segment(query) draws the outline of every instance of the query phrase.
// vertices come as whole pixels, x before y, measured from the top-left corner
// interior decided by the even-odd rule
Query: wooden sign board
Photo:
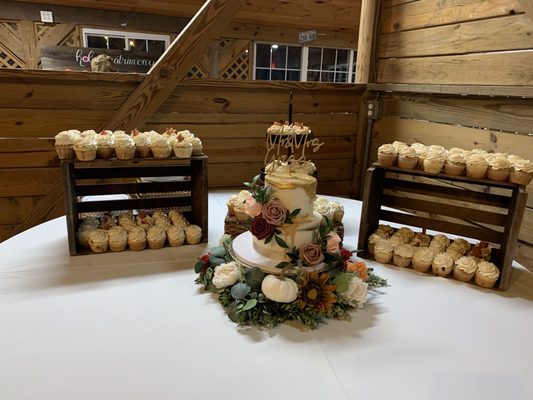
[[[100,54],[107,54],[113,58],[117,72],[129,72],[146,73],[159,58],[159,54],[119,50],[112,50],[97,48],[91,48],[60,46],[44,46],[40,48],[41,56],[41,65],[43,70],[61,70],[84,71],[91,71],[91,59]]]

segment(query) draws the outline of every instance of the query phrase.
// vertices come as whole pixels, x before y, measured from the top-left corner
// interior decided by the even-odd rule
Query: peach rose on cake
[[[327,242],[326,247],[328,253],[339,253],[340,251],[340,244],[341,240],[338,234],[334,232],[329,233]]]
[[[245,206],[245,213],[251,217],[255,217],[260,215],[262,211],[262,205],[255,200],[252,196],[250,196],[246,199]]]

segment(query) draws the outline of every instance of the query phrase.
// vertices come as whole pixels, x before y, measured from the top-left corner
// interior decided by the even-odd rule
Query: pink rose
[[[255,200],[252,196],[251,196],[246,199],[245,206],[245,213],[251,217],[255,217],[261,214],[262,210],[262,205]]]
[[[318,244],[308,243],[306,244],[302,244],[299,249],[299,257],[305,261],[309,266],[314,266],[320,263],[324,260],[324,256]]]
[[[285,221],[287,212],[287,208],[277,200],[271,200],[263,206],[263,216],[269,224],[276,225],[282,225]]]
[[[340,252],[340,245],[341,240],[337,233],[333,232],[330,232],[329,236],[328,234],[327,246],[326,248],[328,253],[336,253]]]

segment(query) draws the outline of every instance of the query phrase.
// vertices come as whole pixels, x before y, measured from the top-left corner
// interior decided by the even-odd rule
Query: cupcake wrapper
[[[417,261],[413,259],[411,262],[411,265],[414,270],[421,272],[428,272],[431,266],[431,263],[417,262]]]
[[[137,242],[137,243],[129,241],[128,242],[129,248],[134,251],[140,251],[145,249],[146,247],[146,241],[142,242]]]
[[[119,148],[115,148],[115,151],[117,159],[124,160],[129,160],[135,157],[135,147],[126,147],[122,148],[118,147]]]
[[[148,245],[150,249],[162,249],[160,248],[164,247],[165,241],[165,239],[161,240],[146,240],[148,241]]]
[[[474,277],[475,273],[476,272],[468,273],[467,273],[457,268],[454,268],[453,271],[453,277],[459,281],[468,282]]]
[[[122,242],[124,243],[109,243],[109,249],[114,252],[118,252],[123,251],[126,249],[127,245],[127,241]]]
[[[72,147],[72,145],[56,145],[55,147],[57,155],[58,155],[59,159],[64,160],[74,159],[75,157],[75,153]]]
[[[170,157],[171,152],[171,148],[170,147],[166,148],[162,147],[151,147],[152,153],[155,158],[166,158]]]
[[[151,150],[149,146],[137,146],[136,149],[136,155],[141,158],[145,158],[150,156],[150,154]]]
[[[114,148],[110,147],[98,147],[97,152],[97,156],[100,158],[105,158],[103,159],[111,158],[114,156],[114,152],[115,152]]]
[[[97,154],[96,150],[84,150],[86,151],[79,150],[75,150],[76,156],[78,160],[83,161],[92,161],[96,159],[96,154]]]
[[[169,236],[168,241],[170,246],[173,247],[178,247],[183,245],[184,243],[184,239],[179,240],[171,239]]]
[[[193,245],[191,244],[196,244],[200,243],[200,241],[202,237],[201,235],[186,235],[186,239],[187,243]]]
[[[182,158],[182,159],[186,158],[190,158],[192,154],[193,150],[191,147],[187,148],[177,147],[175,147],[173,148],[175,156],[178,158]]]

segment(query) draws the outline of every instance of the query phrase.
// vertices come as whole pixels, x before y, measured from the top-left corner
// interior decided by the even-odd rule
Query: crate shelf
[[[444,174],[432,174],[421,171],[381,166],[375,163],[366,173],[365,187],[361,217],[358,248],[364,250],[363,257],[369,257],[367,240],[370,234],[374,232],[381,221],[421,228],[489,242],[495,250],[493,259],[502,272],[495,287],[504,290],[508,287],[514,250],[516,246],[527,197],[526,186],[505,182],[497,182],[486,179],[474,179],[463,176],[455,176]]]
[[[152,211],[157,209],[180,208],[189,222],[202,227],[202,242],[206,242],[208,235],[208,207],[207,156],[203,155],[185,159],[167,158],[169,159],[141,158],[130,160],[97,160],[89,162],[70,160],[62,162],[69,248],[70,255],[93,254],[85,250],[79,248],[76,242],[76,232],[83,213],[102,213],[133,210],[142,211]],[[91,196],[116,195],[129,195],[124,199],[107,199],[91,198]]]

